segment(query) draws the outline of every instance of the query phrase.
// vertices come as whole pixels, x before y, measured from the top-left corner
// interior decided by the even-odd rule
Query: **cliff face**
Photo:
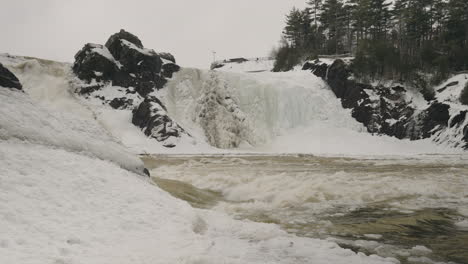
[[[338,59],[330,63],[326,63],[319,60],[308,62],[303,66],[303,70],[311,70],[313,74],[325,80],[336,96],[341,99],[342,107],[352,109],[352,116],[366,127],[370,133],[389,135],[402,139],[406,138],[413,140],[431,138],[435,141],[458,147],[468,148],[468,121],[466,117],[466,106],[461,105],[455,97],[446,96],[447,92],[456,94],[467,81],[467,76],[456,76],[457,81],[448,81],[436,89],[435,99],[431,100],[424,99],[423,95],[401,84],[382,85],[361,83],[355,80],[348,64],[342,60]]]

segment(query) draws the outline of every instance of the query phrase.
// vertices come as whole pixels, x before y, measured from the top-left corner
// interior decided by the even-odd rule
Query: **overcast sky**
[[[0,0],[0,53],[5,52],[17,55],[23,55],[72,62],[74,54],[87,42],[104,44],[109,36],[123,28],[137,35],[142,41],[144,46],[159,51],[172,52],[181,66],[208,68],[213,58],[212,51],[216,51],[218,59],[237,57],[255,57],[266,56],[274,45],[278,43],[284,23],[285,14],[294,6],[305,7],[305,0]]]

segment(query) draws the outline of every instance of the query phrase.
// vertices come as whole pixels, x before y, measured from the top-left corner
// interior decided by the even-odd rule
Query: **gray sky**
[[[218,59],[237,57],[253,57],[266,56],[272,48],[279,41],[286,13],[294,6],[305,7],[305,0],[0,0],[0,52],[6,52],[16,55],[23,55],[72,62],[74,54],[87,42],[104,44],[109,36],[123,28],[137,35],[142,41],[145,47],[173,53],[181,66],[207,68],[212,60],[212,50],[216,51]]]

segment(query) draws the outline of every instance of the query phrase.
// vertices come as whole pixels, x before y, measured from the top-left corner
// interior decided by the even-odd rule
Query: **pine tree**
[[[286,26],[283,33],[286,39],[290,42],[292,47],[301,49],[306,47],[310,40],[312,35],[311,22],[308,11],[306,10],[300,10],[294,7],[286,17]]]
[[[339,0],[328,0],[323,3],[322,7],[320,20],[322,27],[326,30],[327,34],[328,41],[327,46],[327,52],[337,54],[343,50],[342,43],[343,37],[345,32],[344,27],[344,20],[345,14],[343,11],[343,3]]]
[[[314,24],[316,30],[318,30],[318,25],[320,18],[321,11],[320,13],[320,11],[322,7],[322,0],[309,0],[307,3],[309,7],[308,9],[310,10],[309,13],[311,15],[311,19]]]

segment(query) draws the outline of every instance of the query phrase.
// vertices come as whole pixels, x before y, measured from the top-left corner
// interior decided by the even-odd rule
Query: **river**
[[[276,224],[286,231],[301,236],[331,240],[343,247],[358,252],[396,258],[402,263],[468,263],[468,157],[457,155],[440,155],[375,157],[321,157],[310,155],[158,155],[142,157],[156,184],[176,197],[185,200],[195,207],[225,212],[235,218]]]

